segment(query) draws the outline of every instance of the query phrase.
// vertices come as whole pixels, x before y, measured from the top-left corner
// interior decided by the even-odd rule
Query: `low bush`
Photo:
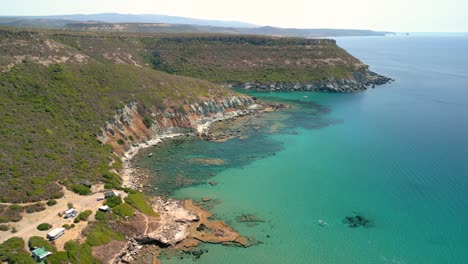
[[[81,184],[75,184],[73,185],[72,186],[72,190],[76,193],[80,195],[87,195],[91,193],[91,189]]]
[[[105,204],[112,208],[118,206],[116,205],[120,205],[122,202],[122,200],[120,196],[112,196],[108,198],[107,199]]]
[[[42,223],[38,225],[37,228],[38,230],[42,231],[49,230],[52,226],[48,223]]]
[[[135,210],[131,206],[126,203],[123,203],[113,208],[112,212],[122,217],[130,217],[134,215]]]
[[[86,237],[87,237],[86,242],[88,244],[92,246],[97,246],[109,243],[112,240],[117,240],[124,241],[125,239],[124,235],[117,233],[110,229],[104,224],[100,223],[97,223],[90,227],[85,233]]]
[[[8,231],[9,230],[9,226],[7,225],[1,224],[0,227],[0,231]]]
[[[78,219],[83,221],[87,221],[88,217],[92,214],[92,211],[90,210],[86,210],[82,212],[75,218],[79,218]]]
[[[11,210],[16,210],[14,211],[18,210],[22,210],[23,208],[21,205],[13,204],[9,206],[10,211]]]
[[[25,243],[23,239],[18,237],[13,237],[0,244],[0,262],[14,263],[29,264],[36,264],[32,257],[31,259],[30,253],[26,251],[25,247]]]
[[[74,224],[69,225],[71,224],[65,224],[61,226],[67,230],[69,230],[75,226]]]
[[[83,263],[90,264],[99,264],[100,262],[93,257],[92,254],[92,250],[90,245],[86,243],[80,245],[77,241],[72,240],[65,243],[64,247],[67,253],[69,262],[73,264],[79,264]]]
[[[29,248],[39,247],[38,248],[44,247],[47,251],[53,252],[57,251],[56,250],[55,246],[50,243],[45,239],[43,237],[37,236],[33,236],[29,238],[28,244]]]
[[[134,193],[130,194],[125,198],[125,202],[129,204],[135,208],[139,211],[150,216],[158,216],[158,215],[148,203],[148,199],[143,193],[137,192],[139,193]]]
[[[50,199],[47,201],[47,205],[50,206],[52,206],[58,203],[57,202],[55,199]]]
[[[32,213],[42,211],[46,209],[45,205],[42,203],[37,203],[35,204],[26,206],[25,209],[27,213]]]

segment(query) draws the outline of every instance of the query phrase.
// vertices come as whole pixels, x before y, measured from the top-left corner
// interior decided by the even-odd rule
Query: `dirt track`
[[[104,194],[99,192],[86,196],[81,196],[70,191],[64,190],[65,194],[63,198],[57,199],[57,204],[52,206],[47,206],[46,210],[30,214],[24,213],[21,221],[14,223],[9,223],[10,226],[15,228],[17,231],[16,233],[6,232],[1,232],[0,243],[12,237],[21,237],[27,242],[31,236],[39,236],[46,237],[46,234],[50,231],[41,231],[37,230],[37,226],[42,223],[48,223],[52,225],[51,229],[59,227],[65,224],[72,224],[74,219],[65,219],[62,217],[58,216],[59,212],[63,212],[68,209],[67,204],[72,203],[79,213],[85,210],[92,210],[93,214],[87,219],[94,220],[94,215],[96,211],[102,205],[103,201],[97,201],[97,197],[102,196]],[[67,241],[78,238],[82,230],[86,227],[87,223],[82,221],[73,228],[64,232],[66,233],[54,242],[59,250],[63,250],[63,244]]]

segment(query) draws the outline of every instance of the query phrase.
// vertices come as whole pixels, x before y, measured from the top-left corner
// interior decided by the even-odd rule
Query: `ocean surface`
[[[203,197],[212,197],[216,202],[212,210],[217,218],[224,220],[242,234],[257,239],[259,243],[249,248],[241,248],[216,245],[201,245],[209,251],[197,259],[191,257],[162,259],[164,263],[236,264],[261,263],[468,263],[468,35],[411,35],[403,36],[337,38],[338,44],[370,66],[373,71],[396,80],[392,83],[354,94],[296,93],[252,93],[257,97],[292,104],[294,109],[274,113],[262,118],[260,127],[246,133],[246,138],[217,143],[194,140],[182,140],[146,150],[157,154],[150,159],[143,152],[135,161],[142,166],[152,168],[158,176],[153,181],[158,187],[154,194],[168,194],[174,197],[199,200]],[[358,216],[364,217],[371,224],[351,228],[343,219]],[[226,163],[213,165],[193,162],[201,158],[222,158]],[[238,216],[251,214],[259,221],[252,223],[238,222]],[[210,178],[218,183],[215,187],[206,183]],[[319,219],[327,223],[318,225]]]

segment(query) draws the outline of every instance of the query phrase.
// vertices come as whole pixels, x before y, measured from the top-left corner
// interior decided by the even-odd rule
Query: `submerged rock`
[[[356,214],[355,216],[345,216],[345,217],[342,222],[345,224],[346,224],[351,228],[364,227],[366,228],[375,227],[375,226],[374,222],[366,218],[360,214]]]

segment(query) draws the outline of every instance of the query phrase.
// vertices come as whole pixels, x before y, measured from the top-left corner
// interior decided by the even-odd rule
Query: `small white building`
[[[51,231],[47,234],[47,238],[50,240],[55,240],[64,234],[65,230],[65,228],[61,227],[60,228],[56,228]]]
[[[75,217],[77,214],[78,213],[76,209],[75,208],[71,208],[67,210],[64,213],[64,217],[65,219]]]
[[[108,205],[104,205],[104,206],[99,207],[99,210],[105,212],[106,212],[110,211],[110,207]]]

